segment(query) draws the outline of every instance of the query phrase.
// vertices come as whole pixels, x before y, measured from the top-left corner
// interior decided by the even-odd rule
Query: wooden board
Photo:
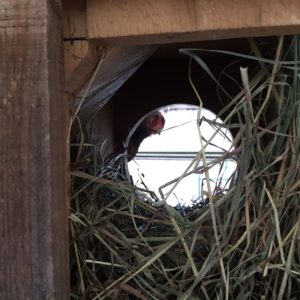
[[[85,39],[86,37],[86,0],[62,0],[63,6],[63,22],[64,34],[64,38],[68,40],[72,40]]]
[[[261,36],[300,33],[300,0],[252,0],[248,1],[240,0],[231,1],[221,0],[117,0],[108,1],[87,0],[87,25],[88,37],[100,43],[113,44],[150,44],[197,40],[207,40],[254,36]]]
[[[71,75],[78,66],[87,55],[88,55],[89,51],[89,45],[87,41],[75,41],[71,42],[69,41],[65,41],[64,44],[64,60],[65,78],[66,82],[70,80],[72,75]]]
[[[68,242],[68,204],[67,200],[68,182],[68,155],[66,138],[68,121],[68,107],[62,96],[63,61],[62,34],[62,8],[59,0],[1,0],[0,5],[0,132],[0,262],[1,267],[0,278],[0,299],[28,299],[32,300],[51,299],[69,299]]]
[[[65,41],[64,44],[65,85],[64,89],[68,94],[74,95],[85,85],[87,81],[91,76],[93,71],[96,67],[98,62],[101,55],[101,50],[91,44],[87,41]]]

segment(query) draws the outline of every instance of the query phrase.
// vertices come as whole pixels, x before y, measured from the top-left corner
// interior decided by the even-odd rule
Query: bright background
[[[194,106],[180,105],[173,105],[161,110],[166,121],[164,129],[160,135],[153,135],[145,139],[140,146],[137,156],[129,164],[129,171],[132,176],[134,184],[142,188],[146,188],[154,192],[160,200],[168,194],[173,185],[173,183],[161,189],[161,194],[158,189],[170,181],[181,176],[193,159],[201,149],[197,121],[198,108]],[[223,127],[216,135],[216,129],[219,128],[219,124],[223,124],[222,120],[216,118],[215,114],[208,110],[202,108],[201,123],[200,129],[206,154],[207,162],[210,163],[215,159],[219,157],[226,151],[232,151],[232,136],[230,132]],[[200,202],[206,198],[207,186],[207,182],[203,173],[193,173],[183,179],[168,197],[167,202],[171,206],[182,205],[189,206],[193,204],[193,201]],[[233,175],[236,168],[236,163],[232,160],[223,160],[222,163],[215,164],[209,171],[209,180],[212,191],[217,194],[219,190],[226,190],[229,186],[229,180]],[[207,142],[215,133],[215,136],[208,145]],[[203,165],[201,160],[198,166]],[[195,163],[190,170],[193,171]]]

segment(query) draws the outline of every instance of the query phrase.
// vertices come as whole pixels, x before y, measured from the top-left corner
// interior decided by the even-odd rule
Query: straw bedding
[[[83,145],[80,158],[71,172],[70,218],[71,299],[300,299],[300,164],[299,153],[300,149],[299,42],[298,37],[290,37],[285,40],[281,37],[273,57],[264,58],[255,43],[251,41],[254,54],[242,58],[257,60],[256,73],[249,75],[247,69],[241,68],[241,91],[229,101],[220,114],[228,128],[236,130],[233,148],[224,155],[224,159],[229,157],[236,160],[238,167],[228,192],[216,194],[208,188],[208,205],[198,205],[194,207],[177,209],[168,206],[163,200],[156,202],[149,192],[136,189],[120,171],[123,162],[104,162],[101,153],[88,145]],[[181,49],[200,67],[205,68],[213,80],[217,80],[201,58],[201,50]],[[200,150],[192,168],[201,164],[200,172],[207,172],[208,167],[204,151]],[[199,95],[199,112],[202,107],[202,100]],[[235,55],[240,58],[237,53],[222,53],[226,55]],[[194,79],[190,77],[192,89]]]

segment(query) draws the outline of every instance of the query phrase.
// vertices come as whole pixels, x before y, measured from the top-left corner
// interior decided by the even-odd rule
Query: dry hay
[[[291,46],[283,51],[283,38],[279,38],[275,56],[270,60],[262,58],[257,46],[251,41],[258,68],[248,77],[247,69],[241,69],[242,89],[221,112],[226,125],[238,129],[234,143],[236,147],[226,156],[234,157],[238,164],[236,179],[229,191],[217,196],[208,190],[209,205],[186,210],[184,217],[181,211],[170,207],[163,203],[154,203],[151,194],[136,189],[124,179],[116,169],[117,164],[106,163],[101,160],[101,154],[91,150],[85,151],[77,165],[71,172],[72,192],[70,199],[71,263],[72,299],[300,299],[300,204],[299,200],[300,168],[300,152],[299,45],[298,37],[288,39]],[[201,51],[181,50],[210,72],[201,58]],[[205,163],[205,154],[200,151],[198,158]],[[199,96],[200,110],[202,102]],[[249,56],[244,59],[254,59]]]

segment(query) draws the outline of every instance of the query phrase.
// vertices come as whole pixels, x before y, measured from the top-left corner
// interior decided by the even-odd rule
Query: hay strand
[[[256,61],[255,74],[244,67],[240,69],[242,89],[235,96],[230,98],[218,116],[223,118],[228,129],[236,129],[232,149],[214,161],[208,162],[205,155],[205,148],[212,140],[204,140],[199,128],[199,136],[202,148],[186,169],[172,184],[179,184],[183,177],[196,172],[204,172],[207,179],[207,189],[208,205],[178,208],[168,206],[164,198],[156,199],[151,191],[136,188],[120,173],[122,160],[105,162],[101,154],[91,145],[82,143],[80,156],[70,174],[72,183],[70,201],[71,299],[267,299],[300,299],[300,136],[299,65],[299,37],[280,38],[272,56],[264,57],[254,39],[250,40],[254,55],[246,55],[216,50],[210,50],[226,55],[234,55],[240,59]],[[226,158],[233,158],[239,167],[224,191],[217,193],[210,184],[208,169],[213,165],[222,163]],[[201,57],[201,50],[184,49],[180,51],[189,56],[192,62],[204,68],[212,79],[219,85],[218,80]],[[200,99],[201,90],[197,92],[190,72],[190,81],[199,99],[199,117],[201,121],[201,109],[206,99]],[[216,122],[212,125],[220,132],[224,127]]]

